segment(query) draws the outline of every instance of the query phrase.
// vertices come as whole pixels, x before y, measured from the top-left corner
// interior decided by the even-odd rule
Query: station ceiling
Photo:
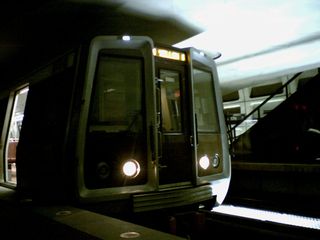
[[[216,60],[221,87],[226,91],[256,84],[285,75],[320,67],[320,1],[316,0],[213,0],[101,0],[63,0],[41,1],[29,0],[19,4],[13,1],[1,1],[0,6],[0,82],[8,81],[17,75],[22,74],[30,67],[48,59],[53,55],[76,43],[90,38],[97,33],[106,34],[116,34],[149,35],[156,42],[182,47],[193,46],[202,50],[213,56],[221,52],[221,57]]]

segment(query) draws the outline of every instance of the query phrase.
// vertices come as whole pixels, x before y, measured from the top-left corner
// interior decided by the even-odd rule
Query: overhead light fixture
[[[130,41],[131,39],[132,38],[128,35],[124,35],[123,37],[122,35],[122,40],[126,41]]]

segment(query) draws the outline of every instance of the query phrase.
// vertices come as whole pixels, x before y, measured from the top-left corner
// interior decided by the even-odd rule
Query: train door
[[[172,185],[176,186],[177,183],[184,185],[192,184],[192,162],[190,138],[190,123],[188,118],[189,114],[188,109],[187,82],[187,73],[186,66],[184,61],[171,60],[162,58],[156,58],[157,95],[157,107],[158,115],[160,118],[158,131],[159,157],[158,163],[159,175],[159,182],[160,188]]]
[[[153,44],[149,38],[143,37],[122,38],[110,36],[101,36],[93,39],[90,49],[84,91],[84,102],[82,114],[80,121],[78,149],[79,159],[78,180],[80,195],[83,199],[97,198],[102,196],[112,199],[123,193],[130,193],[156,189],[156,184],[153,160],[155,155],[153,146],[155,141],[155,103],[154,68],[152,52]]]

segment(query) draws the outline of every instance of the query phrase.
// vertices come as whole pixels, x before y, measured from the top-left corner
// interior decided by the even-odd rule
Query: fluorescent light
[[[122,40],[126,41],[130,41],[131,39],[131,37],[127,35],[124,35],[122,38]]]
[[[227,105],[223,107],[225,109],[229,109],[236,108],[240,107],[240,104],[236,104],[232,105]]]

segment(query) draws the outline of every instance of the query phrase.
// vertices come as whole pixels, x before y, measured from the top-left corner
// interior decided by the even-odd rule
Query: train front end
[[[214,61],[201,52],[192,48],[184,50],[164,47],[155,47],[151,39],[147,37],[136,37],[98,36],[92,40],[89,51],[82,101],[83,102],[79,120],[78,137],[76,150],[78,162],[77,167],[77,188],[80,201],[85,203],[108,202],[124,200],[129,202],[134,212],[150,211],[159,209],[204,204],[221,204],[228,190],[230,179],[230,160],[217,73]]]

